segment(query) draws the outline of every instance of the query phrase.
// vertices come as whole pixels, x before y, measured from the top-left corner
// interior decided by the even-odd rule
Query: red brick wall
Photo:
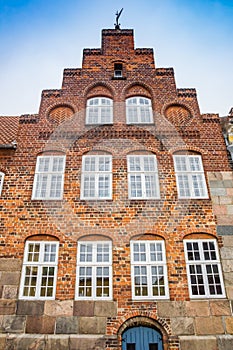
[[[7,152],[0,150],[0,163],[6,174],[0,205],[1,211],[0,233],[1,257],[23,259],[24,241],[32,235],[51,235],[60,239],[58,275],[56,299],[63,300],[74,299],[76,268],[77,240],[86,235],[103,235],[113,240],[113,299],[118,302],[119,319],[129,312],[131,316],[149,314],[144,309],[148,307],[152,316],[156,318],[157,312],[156,303],[133,302],[131,295],[131,282],[129,244],[131,239],[138,235],[144,238],[148,235],[165,240],[168,268],[168,277],[171,302],[189,300],[183,246],[183,238],[191,233],[216,235],[216,219],[213,212],[211,200],[178,200],[177,195],[174,168],[172,157],[173,151],[188,150],[198,152],[202,155],[205,172],[231,171],[217,115],[200,115],[195,89],[176,89],[173,70],[169,69],[155,68],[152,49],[134,49],[133,31],[129,30],[118,31],[107,30],[103,32],[102,49],[84,50],[83,69],[65,69],[62,90],[43,90],[38,116],[21,116],[17,140],[18,146],[16,151]],[[82,155],[89,151],[96,152],[107,152],[113,155],[113,199],[106,201],[80,201],[80,184]],[[153,152],[157,156],[159,172],[161,200],[128,200],[126,158],[130,152]],[[37,155],[42,154],[47,151],[60,151],[66,153],[66,162],[64,192],[64,199],[60,201],[49,201],[31,200],[33,182]],[[112,126],[85,126],[85,109],[87,97],[106,96],[114,100],[114,121]],[[139,94],[151,98],[154,114],[154,125],[126,125],[125,106],[125,98]],[[123,79],[114,79],[114,63],[116,59],[123,63],[124,70]],[[114,334],[117,321],[109,321],[108,334]],[[183,123],[179,122],[180,110]],[[168,111],[168,120],[163,116]]]

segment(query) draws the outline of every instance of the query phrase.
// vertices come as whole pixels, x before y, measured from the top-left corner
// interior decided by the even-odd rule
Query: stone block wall
[[[226,292],[229,299],[233,300],[233,172],[225,172],[221,171],[219,172],[212,172],[208,173],[209,184],[210,188],[211,197],[213,204],[213,211],[216,217],[217,223],[217,232],[219,237],[222,241],[222,246],[221,244],[220,251],[223,271],[225,283]]]

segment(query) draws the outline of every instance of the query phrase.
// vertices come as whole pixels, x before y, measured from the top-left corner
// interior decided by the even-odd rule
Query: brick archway
[[[168,342],[169,340],[167,331],[165,329],[158,321],[148,317],[144,316],[136,316],[126,320],[120,327],[118,330],[118,338],[120,346],[119,349],[121,349],[122,343],[122,336],[123,332],[129,328],[135,327],[138,326],[144,326],[149,327],[156,330],[161,334],[163,343],[163,350],[168,350]]]

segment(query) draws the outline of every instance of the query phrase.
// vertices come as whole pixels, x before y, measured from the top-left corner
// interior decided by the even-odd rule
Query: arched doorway
[[[123,332],[122,337],[122,350],[163,350],[163,346],[161,333],[158,331],[150,327],[142,326],[137,326],[129,328]]]

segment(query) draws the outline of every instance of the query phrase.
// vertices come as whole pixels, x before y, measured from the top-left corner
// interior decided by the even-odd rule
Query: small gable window
[[[115,63],[114,66],[114,76],[115,78],[119,78],[123,77],[123,65],[120,63]]]

